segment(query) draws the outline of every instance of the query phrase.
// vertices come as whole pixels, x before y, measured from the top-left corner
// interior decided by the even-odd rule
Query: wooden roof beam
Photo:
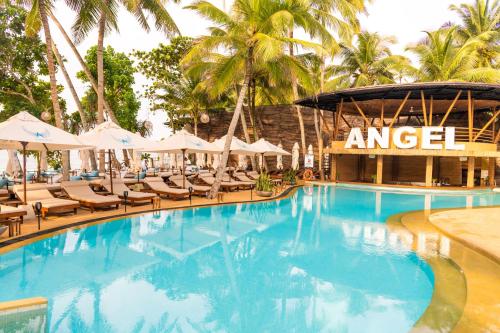
[[[369,127],[370,125],[370,123],[368,119],[363,111],[359,106],[354,99],[355,98],[350,97],[351,100],[355,106],[357,110],[363,118],[365,122]]]
[[[494,122],[500,113],[500,108],[491,118],[480,130],[474,138],[473,141],[475,142],[477,139],[486,129],[488,127]]]
[[[455,98],[449,107],[447,111],[442,119],[440,125],[439,123],[439,127],[442,127],[456,103],[460,97],[462,93],[462,90],[459,90]]]
[[[424,122],[425,127],[426,126],[428,126],[427,113],[426,105],[425,100],[425,95],[423,90],[420,91],[421,97],[422,110]]]
[[[411,91],[409,91],[400,105],[395,114],[389,126],[390,129],[394,124],[399,115],[407,101],[410,95],[411,95]]]

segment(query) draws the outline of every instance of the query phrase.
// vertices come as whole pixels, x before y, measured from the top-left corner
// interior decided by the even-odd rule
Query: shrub
[[[271,178],[270,177],[267,173],[263,172],[264,173],[261,173],[256,182],[255,189],[258,191],[266,192],[270,192],[272,191],[274,187],[274,183],[273,183]]]

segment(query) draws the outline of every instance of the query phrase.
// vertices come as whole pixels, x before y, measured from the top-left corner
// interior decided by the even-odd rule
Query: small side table
[[[219,192],[217,193],[217,197],[218,203],[225,201],[224,200],[224,194],[223,192]]]

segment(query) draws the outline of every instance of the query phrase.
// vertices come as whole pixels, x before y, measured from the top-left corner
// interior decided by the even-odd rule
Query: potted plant
[[[267,173],[264,172],[260,174],[260,175],[256,181],[255,187],[256,193],[258,196],[265,197],[271,197],[273,193],[274,183],[273,183],[271,178],[270,177]]]
[[[296,185],[296,170],[290,169],[286,171],[285,171],[283,175],[283,180],[284,184]]]
[[[376,183],[377,176],[375,175],[377,174],[372,174],[371,177],[373,183]]]

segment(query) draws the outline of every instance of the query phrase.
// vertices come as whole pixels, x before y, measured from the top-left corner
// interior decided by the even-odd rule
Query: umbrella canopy
[[[245,155],[254,155],[258,153],[260,153],[260,151],[256,150],[253,146],[233,136],[231,143],[230,150],[230,154]],[[223,151],[227,136],[224,136],[214,141],[213,144],[221,152]]]
[[[276,166],[277,170],[283,170],[283,159],[282,155],[277,155],[277,164]],[[281,141],[278,145],[278,148],[281,149],[282,149],[282,146]]]
[[[308,147],[307,153],[310,155],[313,155],[313,148],[311,143]]]
[[[80,170],[84,170],[88,171],[90,170],[90,166],[89,159],[90,159],[89,152],[88,150],[80,150],[79,155],[81,162]]]
[[[196,156],[196,165],[201,168],[205,167],[206,162],[205,161],[205,154],[203,153],[197,153]]]
[[[21,111],[4,122],[0,123],[0,147],[7,149],[21,149],[23,152],[23,174],[24,196],[24,202],[27,203],[26,178],[26,150],[46,151],[49,150],[66,150],[87,148],[92,145],[82,143],[76,136],[51,125],[40,120],[27,112]]]
[[[21,164],[17,155],[17,151],[15,150],[9,149],[11,150],[7,150],[8,155],[8,159],[6,169],[6,173],[14,177],[14,178],[17,177],[22,174],[22,171]]]
[[[293,170],[298,170],[299,168],[299,144],[296,142],[293,147],[292,150],[292,162],[291,166]]]
[[[92,145],[87,143],[83,144],[76,136],[51,125],[40,120],[27,112],[21,111],[4,122],[0,123],[0,147],[6,149],[23,149],[21,142],[27,143],[26,149],[39,151],[46,150],[65,150],[87,148]]]
[[[238,168],[241,170],[245,170],[247,166],[247,160],[245,155],[238,155]]]
[[[221,151],[206,141],[184,130],[182,130],[167,138],[145,149],[141,149],[144,151],[153,152],[187,153],[220,153]]]
[[[253,149],[259,153],[263,154],[265,156],[277,156],[290,155],[290,153],[275,145],[262,138],[262,139],[259,140],[250,145]]]
[[[112,157],[111,150],[116,149],[145,149],[157,143],[146,139],[137,134],[133,133],[122,128],[112,121],[107,121],[100,124],[93,129],[80,135],[79,137],[82,142],[86,142],[92,145],[98,150],[108,150],[109,156],[109,171],[111,192],[113,192]]]
[[[123,149],[146,149],[157,144],[156,142],[144,138],[139,135],[126,130],[111,121],[107,121],[101,124],[100,124],[93,129],[80,135],[79,138],[81,141],[93,146],[98,150]]]

